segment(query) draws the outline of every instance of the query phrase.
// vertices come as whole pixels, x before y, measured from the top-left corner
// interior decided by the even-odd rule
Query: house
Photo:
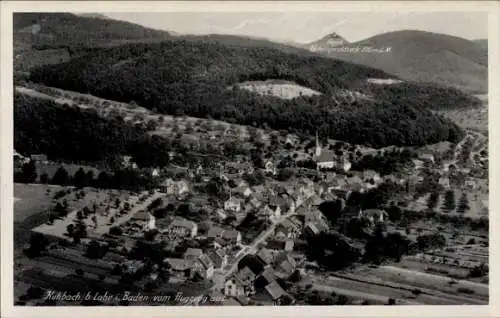
[[[177,193],[178,195],[182,195],[189,192],[189,185],[187,181],[185,180],[181,180],[177,182]]]
[[[261,207],[263,203],[263,196],[261,195],[258,196],[252,195],[252,197],[249,202],[249,205],[253,208],[257,209]],[[261,199],[258,198],[260,197]]]
[[[224,210],[232,212],[237,213],[241,211],[243,200],[240,199],[235,197],[231,197],[226,201],[224,203]]]
[[[221,237],[224,230],[225,229],[223,229],[219,227],[213,227],[211,228],[210,228],[207,234],[207,238],[211,240],[212,240],[219,237],[219,238]]]
[[[261,291],[262,290],[268,285],[275,281],[276,280],[276,276],[273,268],[269,267],[267,267],[256,279],[254,284],[257,290]]]
[[[264,266],[264,267],[267,266],[273,262],[274,258],[273,254],[270,250],[262,247],[256,255],[259,260]]]
[[[232,193],[235,195],[236,195],[247,198],[252,194],[252,190],[247,186],[246,185],[242,185],[232,189]]]
[[[304,231],[305,235],[309,236],[313,236],[317,235],[321,232],[315,224],[311,222],[307,222],[304,228]]]
[[[419,156],[419,159],[422,160],[424,168],[425,167],[429,167],[433,164],[435,163],[434,156],[431,154],[421,154],[423,155]]]
[[[294,272],[297,266],[295,261],[289,254],[285,253],[280,253],[275,262],[276,266],[275,268],[276,270],[276,275],[282,279],[286,279],[291,276]]]
[[[230,297],[235,297],[244,296],[245,294],[245,288],[243,284],[235,277],[232,277],[232,278],[226,281],[224,285],[224,295]]]
[[[266,286],[264,289],[266,293],[276,305],[281,303],[281,299],[286,295],[286,293],[276,281],[274,281]]]
[[[285,199],[281,197],[277,196],[272,196],[269,200],[268,204],[265,208],[268,215],[277,217],[281,215],[282,213],[286,213],[287,211],[287,203]]]
[[[182,218],[176,218],[169,226],[167,229],[167,232],[170,233],[180,236],[187,236],[192,238],[196,236],[198,231],[198,227],[196,223]]]
[[[358,176],[356,175],[347,179],[348,188],[352,191],[362,192],[364,188],[364,183],[362,179]]]
[[[177,195],[181,195],[189,192],[189,186],[188,182],[184,180],[176,181],[170,178],[168,178],[160,185],[160,189],[164,192],[168,194]]]
[[[273,175],[276,175],[277,173],[276,167],[274,163],[271,161],[269,161],[265,163],[265,173]]]
[[[349,204],[351,205],[346,205],[346,206],[342,211],[342,218],[347,219],[361,217],[362,215],[362,211],[360,206],[358,205],[353,205]]]
[[[156,219],[153,214],[152,214],[148,212],[148,217],[147,221],[145,225],[145,230],[148,231],[156,229]]]
[[[415,169],[422,169],[424,166],[424,161],[417,159],[413,159],[412,161]]]
[[[248,289],[249,289],[249,286],[253,286],[254,280],[255,282],[256,277],[255,273],[247,267],[245,267],[239,271],[236,275],[237,279]]]
[[[184,259],[189,260],[197,260],[202,256],[203,252],[201,249],[195,248],[188,248],[184,254]]]
[[[217,241],[220,245],[233,244],[240,244],[241,242],[242,237],[240,232],[235,230],[227,230],[217,227],[214,227],[210,228],[207,234],[207,238],[214,241],[217,240]]]
[[[475,181],[471,179],[469,179],[465,181],[465,186],[472,190],[477,188],[477,185]]]
[[[162,262],[169,265],[169,268],[172,273],[179,276],[185,276],[186,271],[190,271],[193,265],[190,261],[186,261],[185,259],[181,258],[167,258]]]
[[[444,188],[449,189],[450,187],[450,179],[447,177],[440,177],[438,182],[440,182],[438,183],[444,187]]]
[[[294,241],[290,239],[281,240],[283,239],[271,239],[267,241],[266,247],[271,250],[289,251],[293,251]]]
[[[140,271],[145,265],[143,261],[137,260],[128,260],[123,263],[124,271],[126,273],[130,274],[134,274]]]
[[[217,209],[216,213],[218,218],[219,218],[220,221],[224,221],[228,217],[226,213],[221,209]]]
[[[154,177],[158,177],[160,174],[160,172],[158,168],[155,168],[151,170],[151,176]]]
[[[199,273],[203,278],[208,279],[212,279],[214,272],[214,264],[208,255],[204,254],[202,254],[197,260],[194,264],[193,268],[195,272]]]
[[[295,224],[289,219],[286,219],[276,226],[275,231],[275,237],[278,238],[296,238],[300,231],[300,227]]]
[[[365,182],[368,182],[376,184],[380,182],[381,181],[381,177],[380,176],[376,171],[372,170],[367,170],[363,171],[363,178]]]
[[[30,156],[31,161],[33,161],[37,163],[48,163],[48,160],[47,155],[43,154],[35,154]]]
[[[213,263],[215,269],[223,269],[228,263],[228,258],[223,249],[213,249],[207,252],[208,257],[209,256]]]
[[[370,209],[362,211],[362,216],[368,218],[372,223],[379,222],[383,222],[387,219],[388,215],[386,211],[377,209]]]
[[[221,238],[225,240],[227,242],[231,244],[241,244],[241,241],[242,237],[240,232],[235,230],[224,230],[222,233]]]

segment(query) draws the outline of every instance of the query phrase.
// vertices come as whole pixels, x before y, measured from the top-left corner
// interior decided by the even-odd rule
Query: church
[[[322,149],[322,148],[319,142],[318,133],[316,133],[316,146],[314,158],[316,162],[318,170],[325,169],[332,169],[345,172],[349,171],[351,167],[351,163],[345,158],[340,156],[336,158],[335,153],[327,149]]]

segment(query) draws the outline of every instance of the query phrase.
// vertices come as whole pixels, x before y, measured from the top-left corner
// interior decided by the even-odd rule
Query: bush
[[[122,235],[122,231],[120,227],[116,226],[114,226],[109,229],[109,234],[118,236]]]

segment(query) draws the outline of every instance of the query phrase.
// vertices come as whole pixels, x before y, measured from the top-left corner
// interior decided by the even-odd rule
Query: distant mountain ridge
[[[407,80],[429,82],[456,87],[468,92],[483,93],[487,91],[487,75],[488,59],[487,50],[481,45],[465,39],[453,36],[414,30],[406,30],[380,34],[361,41],[343,44],[341,48],[348,47],[352,50],[322,50],[322,53],[330,57],[358,64],[374,67]],[[390,48],[390,50],[380,51],[376,50]],[[313,51],[318,51],[309,47]]]
[[[336,33],[332,33],[325,36],[319,40],[303,45],[303,47],[308,49],[314,52],[321,52],[328,51],[329,49],[349,44],[349,42],[342,37]]]

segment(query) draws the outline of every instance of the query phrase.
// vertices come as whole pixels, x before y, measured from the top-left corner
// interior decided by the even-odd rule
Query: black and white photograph
[[[12,150],[11,155],[12,213],[13,226],[12,295],[14,307],[53,306],[325,306],[490,305],[489,216],[488,45],[488,11],[427,10],[403,11],[314,10],[310,11],[262,10],[249,11],[86,11],[82,10],[12,12]]]

